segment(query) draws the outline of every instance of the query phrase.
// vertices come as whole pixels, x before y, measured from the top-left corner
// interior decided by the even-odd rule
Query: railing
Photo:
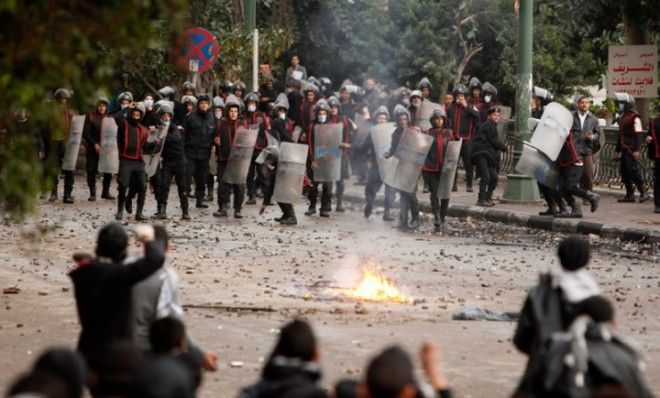
[[[605,137],[605,141],[601,149],[596,155],[594,161],[594,183],[612,188],[622,188],[623,186],[620,175],[620,161],[612,160],[615,153],[619,132],[618,128],[604,128]],[[639,167],[646,185],[651,190],[654,180],[654,162],[648,159],[648,154],[645,143],[643,144],[640,153]],[[513,171],[513,150],[514,142],[512,138],[513,124],[512,120],[505,142],[508,148],[507,152],[502,155],[500,173],[507,174]],[[646,131],[642,131],[643,136],[646,137]]]

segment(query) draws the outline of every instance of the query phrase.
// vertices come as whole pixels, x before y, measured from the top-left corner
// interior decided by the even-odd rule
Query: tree
[[[183,0],[127,0],[111,2],[93,2],[58,0],[23,2],[7,0],[0,3],[0,76],[0,127],[3,132],[0,142],[0,204],[4,213],[18,220],[34,209],[38,193],[46,189],[40,179],[42,164],[37,158],[32,134],[19,134],[13,127],[12,113],[18,109],[27,109],[34,121],[47,127],[52,107],[46,100],[57,87],[75,88],[73,107],[85,112],[92,104],[87,102],[100,89],[108,92],[115,82],[115,70],[147,47],[158,44],[160,37],[154,35],[154,28],[160,24],[167,25],[171,36],[176,35],[183,24],[181,11],[185,5]],[[107,47],[117,51],[106,52]]]

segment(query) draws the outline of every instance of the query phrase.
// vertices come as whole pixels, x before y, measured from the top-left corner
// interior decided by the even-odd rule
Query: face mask
[[[222,117],[222,111],[217,111],[215,112],[214,113],[216,119],[221,119]]]
[[[403,105],[408,106],[410,105],[410,99],[408,98],[404,98],[402,101]]]
[[[144,104],[146,108],[146,109],[151,110],[153,107],[153,100],[146,100],[145,99]]]
[[[168,128],[171,123],[172,122],[168,120],[166,121],[161,121],[161,125],[165,128]]]
[[[294,91],[293,90],[292,88],[286,88],[285,91],[288,95],[289,94]]]
[[[287,117],[286,113],[281,113],[277,116],[282,120],[286,120],[287,118]]]
[[[249,104],[247,108],[248,112],[252,112],[256,111],[256,105],[253,104]]]
[[[120,107],[122,110],[127,108],[128,106],[128,104],[121,104]]]
[[[318,118],[319,123],[325,123],[327,119],[327,115],[319,115]]]
[[[625,104],[623,103],[619,103],[619,111],[623,112],[625,108]]]
[[[490,103],[491,99],[492,99],[490,95],[486,95],[484,96],[484,100],[486,103]]]

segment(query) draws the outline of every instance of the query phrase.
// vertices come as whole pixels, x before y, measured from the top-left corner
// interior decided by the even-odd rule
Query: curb
[[[594,234],[606,238],[614,239],[618,238],[623,241],[630,241],[652,243],[660,243],[660,231],[652,229],[632,228],[621,228],[606,224],[578,219],[558,219],[553,217],[533,215],[526,213],[460,204],[450,204],[447,216],[459,218],[471,217],[477,219],[516,225],[518,226],[563,233]],[[344,200],[354,203],[363,203],[365,198],[348,193],[344,193]],[[430,205],[420,201],[419,206],[421,211],[431,212]],[[382,195],[376,197],[375,204],[380,206],[384,205]]]

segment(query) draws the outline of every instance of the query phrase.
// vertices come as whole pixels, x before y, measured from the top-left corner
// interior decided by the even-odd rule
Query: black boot
[[[89,187],[90,195],[88,199],[88,201],[96,201],[96,186],[94,185],[90,186]]]
[[[565,212],[564,212],[555,216],[555,217],[560,218],[581,218],[583,217],[580,205],[581,204],[574,200],[570,205],[572,209],[571,213]]]
[[[189,207],[188,198],[184,196],[180,198],[180,204],[182,211],[182,215],[181,219],[184,220],[190,220],[189,211]]]
[[[473,192],[472,183],[470,182],[469,181],[466,185],[466,191],[470,193]]]
[[[218,211],[214,212],[213,215],[215,217],[227,217],[227,213],[226,204],[222,203],[224,204],[220,204]]]
[[[165,220],[167,219],[166,208],[166,204],[164,203],[158,203],[158,208],[157,212],[154,216],[154,219],[161,220]]]
[[[254,205],[256,204],[256,200],[254,196],[249,196],[247,201],[244,203],[247,205]]]
[[[72,188],[65,188],[63,200],[63,203],[69,204],[73,204],[74,203],[74,199],[72,195]]]
[[[373,211],[373,207],[372,203],[367,203],[364,208],[364,214],[365,218],[369,218]]]
[[[626,195],[622,198],[618,199],[617,202],[622,203],[634,203],[635,201],[634,193],[634,189],[632,185],[626,185]]]
[[[493,192],[494,191],[490,190],[488,191],[487,191],[485,199],[488,204],[489,207],[491,207],[495,206],[495,204],[492,199]]]
[[[490,207],[490,206],[487,200],[487,194],[486,192],[482,192],[480,191],[478,195],[478,200],[476,204],[477,206],[486,207]]]
[[[316,208],[310,206],[306,212],[304,214],[308,216],[313,215],[316,213]]]
[[[117,203],[118,205],[117,212],[115,216],[115,220],[120,221],[123,219],[124,203],[124,201],[125,199],[121,193],[119,195],[119,199]]]
[[[599,204],[600,198],[601,197],[597,194],[592,192],[589,192],[588,200],[590,204],[590,211],[594,213],[597,209]]]
[[[338,196],[337,195],[336,202],[336,206],[335,211],[338,212],[345,212],[345,210],[342,205],[343,199],[342,197]]]
[[[138,193],[136,214],[134,219],[137,221],[142,221],[146,220],[146,216],[145,218],[143,214],[143,208],[145,203],[146,195],[146,191],[145,193],[139,194]]]

